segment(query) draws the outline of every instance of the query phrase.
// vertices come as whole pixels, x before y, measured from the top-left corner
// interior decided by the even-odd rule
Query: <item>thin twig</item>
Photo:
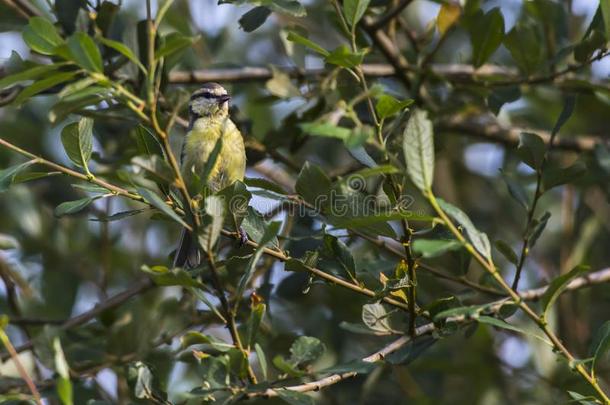
[[[356,376],[358,372],[353,371],[349,372],[332,374],[323,378],[313,381],[297,385],[283,387],[271,388],[262,391],[245,394],[248,398],[257,397],[277,397],[279,390],[287,390],[301,392],[306,392],[317,391],[335,384],[352,377]],[[587,276],[575,279],[567,286],[565,291],[573,291],[588,286],[609,282],[610,280],[610,268],[591,273]],[[361,359],[362,362],[373,363],[384,360],[389,355],[399,350],[411,342],[414,339],[408,336],[403,336],[388,345],[366,357]],[[549,286],[545,286],[540,288],[525,291],[519,294],[522,300],[534,301],[540,298]],[[419,337],[431,334],[437,330],[434,323],[428,323],[417,328],[414,337]],[[506,298],[489,304],[489,313],[497,313],[506,302]],[[447,318],[447,322],[460,323],[466,323],[476,321],[466,317]]]
[[[21,362],[20,358],[18,353],[12,344],[4,329],[0,329],[0,339],[7,350],[10,356],[13,361],[15,366],[21,377],[24,380],[32,394],[37,405],[42,405],[41,397],[35,385]]]
[[[371,24],[371,28],[376,30],[381,29],[389,24],[393,20],[400,15],[405,8],[413,1],[411,0],[401,0],[399,3],[380,17],[373,23]]]
[[[212,284],[216,290],[217,296],[225,314],[226,326],[230,333],[234,346],[240,350],[247,360],[249,353],[244,347],[241,340],[235,319],[236,314],[232,311],[222,286],[214,258],[211,252],[207,250],[206,254],[206,258],[210,267]],[[247,365],[248,378],[252,384],[257,384],[257,378],[248,360]]]
[[[302,264],[303,268],[310,273],[333,284],[337,285],[371,298],[376,298],[390,305],[406,310],[408,310],[408,305],[403,302],[398,301],[392,298],[388,297],[379,298],[374,291],[332,275],[321,270],[320,269]],[[280,261],[285,262],[293,258],[278,250],[267,248],[263,248],[263,253],[273,257]],[[222,229],[222,234],[233,239],[238,239],[239,235],[234,232]],[[249,240],[247,244],[255,248],[259,246],[256,242]]]
[[[62,323],[60,327],[64,330],[70,329],[83,324],[95,318],[103,312],[107,310],[118,306],[129,300],[129,299],[146,291],[152,288],[154,284],[151,279],[145,278],[135,282],[130,288],[109,298],[106,300],[99,303],[93,308],[69,319]],[[14,349],[18,353],[31,349],[35,346],[32,341],[28,341]],[[3,362],[10,357],[8,353],[4,353],[0,357]]]
[[[528,318],[530,318],[547,337],[551,342],[555,351],[561,354],[568,362],[571,368],[583,377],[605,403],[610,403],[610,399],[599,385],[596,379],[587,369],[582,363],[578,362],[557,336],[550,328],[545,319],[537,314],[522,298],[517,291],[511,288],[501,275],[490,257],[483,257],[469,241],[465,237],[439,205],[433,193],[428,190],[425,194],[431,206],[444,223],[449,230],[464,246],[470,254],[483,268],[487,273],[491,275],[494,279]]]
[[[450,117],[441,119],[435,125],[436,132],[455,133],[478,138],[492,142],[498,142],[510,146],[517,146],[519,142],[519,137],[522,132],[537,133],[547,145],[549,143],[551,135],[548,131],[530,128],[511,127],[509,128],[501,125],[494,119],[490,117],[483,119],[457,115]],[[592,151],[596,144],[603,144],[609,141],[603,137],[591,135],[574,135],[562,137],[554,142],[554,150],[562,149],[567,151],[584,152]]]

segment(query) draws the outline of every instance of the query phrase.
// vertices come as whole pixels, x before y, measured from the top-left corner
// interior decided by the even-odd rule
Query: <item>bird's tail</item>
[[[175,253],[173,267],[181,267],[187,269],[197,268],[201,263],[201,253],[196,238],[193,233],[185,229],[183,229],[180,237],[178,246]]]

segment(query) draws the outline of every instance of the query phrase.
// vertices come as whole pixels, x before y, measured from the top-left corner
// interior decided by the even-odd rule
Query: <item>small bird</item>
[[[189,123],[188,132],[184,141],[181,156],[181,166],[184,179],[187,184],[191,184],[194,176],[203,177],[206,164],[219,138],[222,138],[222,147],[214,165],[209,174],[207,183],[212,192],[216,192],[244,178],[246,163],[245,149],[242,135],[229,116],[228,107],[230,97],[226,89],[216,83],[206,83],[191,95],[189,105]],[[174,258],[174,267],[194,268],[200,265],[201,259],[201,253],[195,236],[184,228]],[[238,230],[243,241],[246,237],[242,229]]]

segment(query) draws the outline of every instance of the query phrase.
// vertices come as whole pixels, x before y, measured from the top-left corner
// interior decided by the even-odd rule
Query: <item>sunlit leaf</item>
[[[67,155],[76,166],[83,168],[87,168],[92,153],[93,141],[93,119],[87,118],[81,118],[78,122],[74,122],[65,126],[61,133],[61,140]]]
[[[424,110],[417,109],[413,111],[403,134],[403,148],[404,156],[407,166],[407,172],[411,180],[422,192],[426,193],[430,191],[432,185],[434,169],[434,138],[432,124]]]
[[[143,65],[139,60],[132,50],[122,43],[117,41],[101,37],[99,39],[102,44],[113,49],[121,54],[127,58],[132,62],[144,73],[146,73],[146,69]]]
[[[366,50],[362,50],[355,53],[351,52],[349,48],[345,45],[341,45],[335,49],[329,54],[325,58],[326,63],[340,66],[346,68],[350,69],[362,64],[364,57],[367,52]]]
[[[438,202],[442,209],[462,227],[463,227],[470,241],[477,251],[482,254],[485,258],[490,259],[491,257],[491,247],[487,235],[476,228],[468,216],[463,211],[439,198]]]
[[[388,314],[383,305],[379,303],[375,303],[371,304],[365,304],[362,309],[362,320],[366,326],[375,331],[385,333],[391,332],[393,330],[390,326],[388,318]]]
[[[57,72],[53,74],[46,76],[26,87],[25,89],[21,91],[14,101],[15,104],[19,105],[21,104],[31,97],[60,84],[68,81],[75,77],[75,72]]]
[[[55,208],[54,215],[57,217],[74,214],[80,212],[91,204],[96,198],[90,197],[86,197],[81,199],[73,201],[70,201],[62,203]]]
[[[183,226],[188,227],[188,226],[180,216],[174,212],[170,206],[154,192],[145,188],[139,187],[137,190],[138,192],[144,199],[146,201],[166,215]]]
[[[287,40],[293,42],[297,43],[311,49],[317,53],[327,57],[331,53],[325,49],[321,46],[317,44],[309,39],[302,36],[292,31],[290,31],[287,36]]]
[[[382,94],[378,99],[376,104],[375,109],[379,118],[382,119],[392,116],[400,112],[410,105],[415,101],[411,99],[400,101],[390,95],[386,94]]]
[[[45,18],[37,16],[30,18],[28,25],[24,29],[22,35],[25,42],[33,51],[47,55],[53,55],[57,46],[61,45],[64,42],[54,25]]]
[[[348,24],[352,26],[356,25],[364,15],[369,4],[371,0],[343,0],[343,12]]]
[[[68,39],[68,47],[72,60],[88,71],[101,73],[103,70],[103,64],[100,52],[98,47],[91,37],[86,34],[81,32],[77,32]]]
[[[436,24],[440,34],[443,35],[454,25],[457,23],[461,14],[461,7],[457,4],[449,2],[442,4],[437,15]]]

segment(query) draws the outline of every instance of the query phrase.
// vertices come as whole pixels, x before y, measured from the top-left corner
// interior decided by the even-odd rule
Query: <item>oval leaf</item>
[[[93,119],[89,118],[81,118],[80,122],[75,122],[67,125],[62,131],[61,136],[61,141],[68,156],[73,163],[78,167],[87,168],[87,164],[91,156],[92,152],[93,137],[92,133],[93,125]]]
[[[408,122],[403,135],[403,149],[409,177],[420,190],[425,193],[429,191],[432,185],[434,168],[434,145],[432,124],[424,110],[416,109],[413,113]]]

